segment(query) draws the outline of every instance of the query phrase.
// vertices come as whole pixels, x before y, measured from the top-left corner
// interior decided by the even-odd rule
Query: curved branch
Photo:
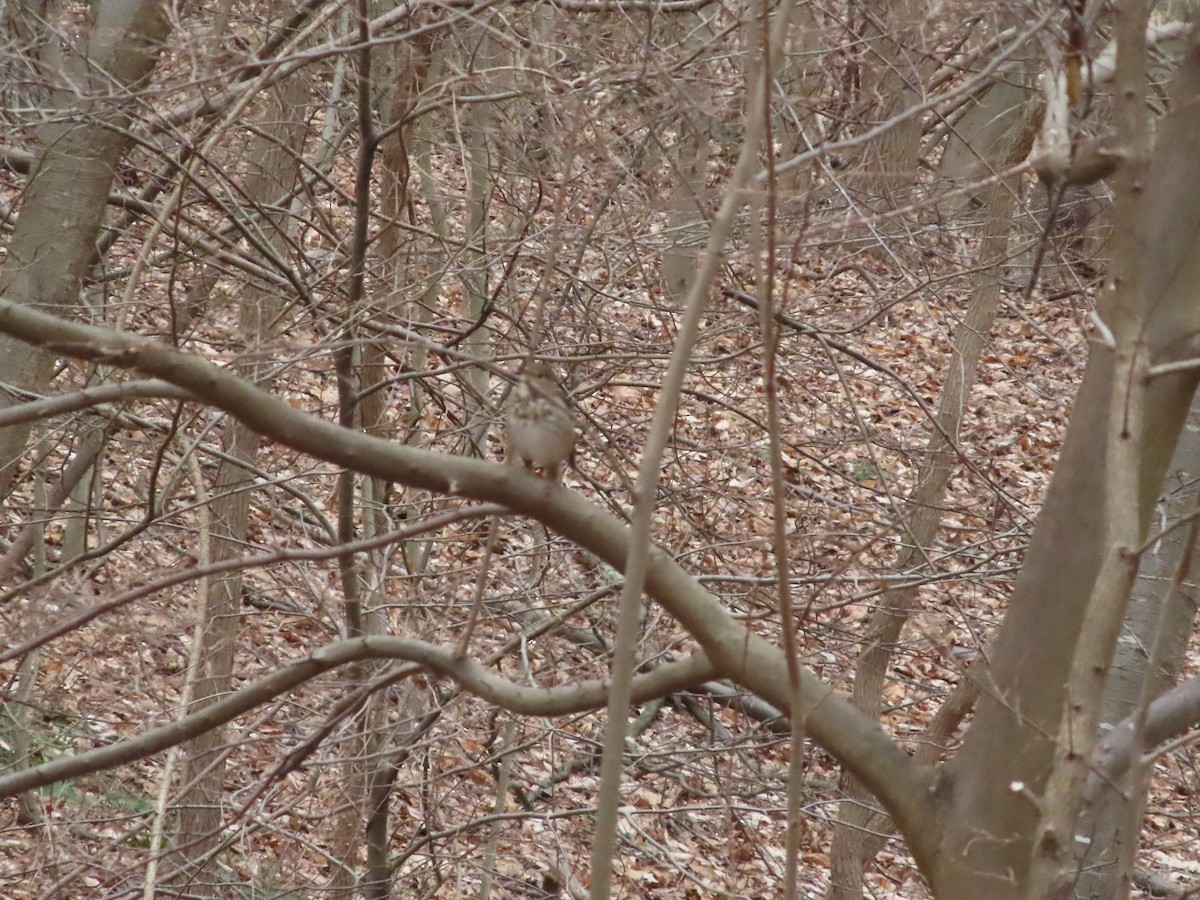
[[[112,402],[147,399],[161,399],[196,400],[193,394],[159,378],[96,386],[57,396],[41,396],[20,390],[19,394],[38,398],[0,410],[0,427],[8,426],[89,408]]]
[[[1135,744],[1137,714],[1132,714],[1116,724],[1097,746],[1092,756],[1092,767],[1085,792],[1085,798],[1094,799],[1102,788],[1117,782],[1124,776],[1133,760],[1134,746],[1152,748],[1182,734],[1200,721],[1200,676],[1194,676],[1156,698],[1147,708],[1144,733]]]
[[[195,559],[176,564],[166,573],[121,592],[101,602],[87,606],[35,635],[0,651],[0,664],[19,658],[121,607],[164,590],[202,578],[266,567],[285,562],[310,561],[334,559],[347,553],[365,552],[398,543],[467,519],[502,514],[503,508],[487,505],[454,509],[419,521],[412,525],[352,542],[314,548],[298,549],[281,548],[262,553],[243,555],[195,566]],[[20,586],[0,594],[0,606],[19,594],[24,586]]]
[[[69,322],[0,297],[0,331],[63,354],[129,368],[170,382],[232,415],[263,436],[324,461],[420,489],[501,503],[515,512],[534,518],[622,571],[627,553],[628,527],[577,493],[511,466],[419,449],[346,429],[296,409],[210,362],[141,336]],[[856,709],[808,669],[802,669],[800,704],[809,735],[857,776],[888,810],[919,858],[936,852],[939,828],[932,798],[933,769],[918,765],[888,737],[879,724]],[[719,674],[750,690],[780,709],[793,709],[783,653],[725,612],[720,603],[664,551],[654,546],[650,552],[645,588],[699,643]]]
[[[514,684],[474,660],[456,656],[451,650],[419,640],[388,636],[370,636],[331,643],[311,653],[307,658],[268,675],[209,706],[187,716],[124,741],[58,759],[0,777],[0,797],[11,796],[56,782],[127,764],[173,747],[255,708],[325,672],[351,662],[388,659],[410,661],[409,676],[424,669],[454,680],[460,688],[512,713],[545,717],[598,709],[606,703],[608,687],[602,680],[587,680],[574,685],[542,688]],[[661,697],[707,682],[714,668],[702,652],[665,665],[635,678],[634,699],[639,702]]]

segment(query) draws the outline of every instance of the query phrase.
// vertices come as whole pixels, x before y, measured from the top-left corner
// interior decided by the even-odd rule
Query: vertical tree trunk
[[[1197,578],[1200,574],[1196,556],[1177,591],[1171,587],[1186,553],[1187,528],[1172,528],[1143,558],[1125,625],[1107,681],[1100,721],[1110,726],[1136,712],[1150,678],[1149,697],[1154,698],[1174,682],[1186,660],[1186,648],[1196,614],[1198,594]],[[1122,850],[1137,845],[1141,829],[1142,804],[1136,800],[1145,790],[1130,792],[1124,784],[1107,784],[1094,806],[1086,808],[1077,831],[1085,840],[1081,843],[1080,878],[1075,895],[1083,900],[1108,900],[1127,894],[1127,887],[1120,891]],[[1200,408],[1193,402],[1188,426],[1184,428],[1171,467],[1168,490],[1159,506],[1156,522],[1177,523],[1195,508],[1195,482],[1200,469]],[[1148,671],[1151,650],[1160,639],[1163,666],[1155,672]]]
[[[396,315],[410,327],[429,321],[436,303],[441,278],[437,271],[438,259],[430,255],[401,224],[411,219],[418,122],[409,119],[426,88],[434,60],[432,35],[426,35],[383,49],[377,54],[383,73],[384,89],[378,103],[381,128],[390,133],[380,144],[382,170],[380,198],[382,224],[376,242],[380,280],[387,286],[384,296],[376,300],[384,316]],[[363,383],[369,388],[382,382],[391,373],[386,343],[372,340],[364,345],[362,363]],[[416,447],[424,442],[420,419],[426,396],[419,381],[409,381],[409,415],[400,418],[404,423],[401,439]],[[362,426],[367,433],[381,434],[385,424],[384,410],[388,392],[377,391],[365,397],[361,405]],[[410,368],[424,370],[429,354],[420,346],[408,348]],[[421,551],[407,544],[401,548],[411,572],[421,567]],[[384,500],[385,486],[377,482],[374,492],[376,501]],[[414,298],[414,286],[424,284],[425,288]],[[408,512],[415,518],[417,509],[409,505]],[[412,542],[423,547],[426,541]]]
[[[380,296],[359,298],[381,320],[397,318],[409,325],[430,315],[434,290],[414,301],[408,293],[423,280],[422,259],[403,223],[411,219],[414,121],[406,120],[420,100],[431,61],[432,36],[426,35],[390,47],[372,48],[370,88],[385,136],[379,146],[382,169],[380,204],[382,225],[374,242],[376,275],[386,287]],[[338,861],[328,887],[332,897],[352,897],[365,835],[367,840],[368,873],[357,887],[370,897],[386,897],[390,890],[390,873],[386,866],[389,797],[397,770],[384,747],[385,697],[375,694],[360,713],[352,751],[343,764],[342,810],[338,814],[337,840],[331,852]],[[387,410],[391,392],[384,387],[392,372],[387,341],[367,339],[362,343],[357,368],[361,399],[357,403],[357,423],[365,433],[381,436],[395,433]],[[363,633],[383,633],[388,625],[381,610],[386,602],[391,549],[369,553],[359,570],[362,601],[360,624]],[[393,526],[388,513],[390,484],[380,479],[347,475],[357,482],[364,537],[381,533]],[[375,669],[370,665],[354,665],[349,671],[350,690],[366,682]],[[408,546],[399,548],[414,569],[416,556]],[[354,491],[343,493],[340,502],[353,502]],[[407,701],[411,686],[401,685]],[[419,443],[415,432],[404,436]],[[420,388],[413,382],[410,389],[416,394]]]
[[[689,115],[678,123],[678,138],[671,154],[673,181],[669,208],[668,233],[675,236],[672,245],[664,251],[661,272],[667,294],[679,303],[685,298],[703,248],[703,241],[707,226],[704,216],[707,192],[707,170],[710,129],[705,117],[699,110],[710,108],[698,95],[698,89],[686,93],[687,100],[699,101],[694,104],[684,103]]]
[[[64,312],[76,302],[83,278],[92,263],[95,244],[113,177],[130,143],[127,118],[116,96],[133,95],[152,70],[170,28],[159,0],[105,0],[97,5],[84,41],[68,49],[64,64],[70,85],[64,83],[50,93],[58,114],[37,132],[42,152],[32,169],[0,279],[0,294],[12,301]],[[37,392],[45,388],[53,357],[21,341],[0,334],[0,381]],[[8,493],[32,426],[25,424],[0,428],[0,499]],[[13,403],[8,392],[0,394],[0,408]]]
[[[937,533],[944,494],[955,458],[954,448],[985,341],[994,321],[1000,294],[1000,264],[1006,253],[1018,185],[1006,182],[993,186],[985,208],[989,214],[979,253],[981,277],[966,314],[956,329],[947,377],[935,423],[931,430],[910,505],[914,511],[903,536],[906,543],[895,568],[903,573],[920,564]],[[870,825],[879,818],[870,803],[870,795],[850,776],[843,777],[843,789],[847,795],[839,814],[831,857],[831,883],[828,900],[857,900],[862,897],[862,869],[881,844]],[[853,704],[876,719],[880,716],[885,675],[895,645],[916,601],[917,587],[905,587],[886,593],[871,620],[856,669],[852,694]]]
[[[180,797],[180,815],[174,842],[174,861],[179,869],[177,878],[191,895],[222,897],[223,888],[210,855],[220,838],[223,801],[225,729],[215,727],[186,744],[183,783],[192,786]],[[290,197],[299,176],[298,156],[305,137],[307,83],[295,76],[278,87],[260,123],[262,134],[250,151],[250,167],[245,186],[247,198],[262,209],[277,208]],[[229,458],[220,462],[212,492],[212,561],[228,560],[244,551],[253,467],[260,437],[241,423],[228,420],[222,446]],[[207,706],[230,692],[243,582],[238,571],[213,579],[204,613],[199,676],[193,694],[192,713]],[[249,349],[268,339],[282,302],[274,292],[249,284],[243,290],[238,334]],[[271,365],[250,361],[236,366],[244,379],[260,386],[269,386]],[[282,216],[263,225],[274,248],[286,253],[289,224]]]
[[[1116,384],[1114,354],[1102,329],[1097,335],[1058,464],[1002,628],[992,648],[983,695],[959,753],[944,771],[941,788],[948,800],[945,839],[930,876],[940,897],[953,898],[984,895],[998,899],[1022,897],[1035,847],[1047,848],[1037,830],[1045,812],[1039,799],[1061,749],[1056,743],[1065,714],[1076,715],[1076,706],[1068,706],[1067,685],[1102,563],[1114,551],[1107,543],[1106,500],[1110,477],[1107,460],[1113,401],[1134,390],[1141,395],[1138,480],[1139,508],[1126,513],[1138,517],[1144,534],[1194,393],[1198,375],[1192,370],[1162,375],[1135,386]],[[1200,314],[1195,300],[1200,282],[1200,194],[1179,187],[1200,182],[1200,120],[1191,111],[1200,96],[1200,68],[1196,34],[1172,90],[1171,112],[1163,123],[1150,166],[1140,163],[1136,125],[1122,126],[1128,159],[1114,220],[1123,224],[1115,240],[1113,273],[1107,281],[1096,314],[1102,324],[1133,314],[1144,317],[1142,333],[1150,366],[1194,356],[1189,337],[1200,331]],[[1140,113],[1143,94],[1135,86],[1124,91],[1128,103]],[[1086,759],[1089,747],[1071,748]]]
[[[944,495],[956,455],[955,446],[984,344],[991,330],[999,303],[1002,275],[1020,183],[1013,178],[990,187],[982,209],[988,214],[978,254],[979,281],[965,316],[956,329],[942,397],[927,442],[909,506],[914,511],[902,536],[906,543],[895,568],[903,573],[920,564],[935,537],[940,520]],[[862,895],[862,869],[883,843],[877,832],[883,817],[871,807],[870,796],[852,777],[845,776],[841,785],[847,796],[839,814],[831,857],[831,882],[828,900],[858,900]],[[868,627],[865,646],[857,663],[852,693],[853,704],[874,718],[880,717],[884,680],[894,647],[916,601],[917,588],[902,588],[885,594]],[[996,169],[1012,165],[1028,151],[1033,124],[1025,118],[1013,124],[1007,139],[992,146],[995,156],[989,161]]]
[[[917,172],[922,128],[922,116],[905,114],[922,99],[923,86],[931,64],[923,48],[921,3],[909,0],[887,4],[858,3],[862,17],[859,37],[865,50],[860,73],[859,110],[863,130],[893,119],[900,119],[879,137],[868,144],[853,173],[846,181],[852,196],[868,211],[883,211],[897,208],[905,203]]]

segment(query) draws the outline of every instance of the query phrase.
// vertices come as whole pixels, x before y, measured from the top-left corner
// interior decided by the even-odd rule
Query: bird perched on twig
[[[563,464],[573,459],[575,439],[575,423],[564,392],[555,380],[550,366],[544,362],[535,360],[530,362],[519,378],[506,407],[505,421],[508,459],[534,470],[540,469],[545,477],[556,482],[560,480]]]

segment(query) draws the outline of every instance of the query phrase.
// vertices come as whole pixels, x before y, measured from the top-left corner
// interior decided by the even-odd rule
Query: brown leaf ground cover
[[[891,307],[888,320],[855,333],[856,346],[901,375],[903,385],[848,360],[831,360],[811,338],[785,336],[780,363],[794,591],[807,611],[801,638],[806,661],[824,677],[847,688],[865,619],[891,572],[899,537],[895,525],[925,432],[908,391],[935,403],[959,297],[923,298]],[[1082,353],[1078,309],[1064,302],[1000,317],[960,446],[976,468],[955,477],[915,623],[906,634],[886,696],[885,725],[900,739],[917,736],[958,674],[952,648],[978,646],[998,619],[1032,513],[1047,482]],[[531,896],[586,860],[602,715],[519,722],[512,738],[513,787],[498,818],[494,814],[498,729],[505,716],[432,683],[427,689],[444,713],[413,749],[396,783],[392,822],[397,896],[461,896],[475,882],[491,820],[500,822],[496,888],[501,896]],[[618,875],[630,896],[767,896],[775,890],[781,868],[786,740],[764,725],[701,696],[634,711],[647,717],[630,750]],[[752,312],[715,299],[686,389],[665,467],[656,538],[753,627],[776,637],[759,339]],[[345,682],[333,672],[236,723],[229,733],[230,844],[223,857],[234,896],[306,896],[329,876],[330,812],[343,803],[337,774],[351,743],[351,728],[340,724],[301,770],[278,774],[279,760],[322,724]],[[150,595],[65,635],[43,652],[33,722],[41,759],[122,738],[175,716],[188,659],[195,588],[187,585]],[[72,896],[121,896],[137,882],[145,863],[150,817],[164,771],[162,756],[37,794],[44,825],[26,826],[10,806],[0,831],[6,897],[50,897],[64,883]],[[618,508],[627,503],[627,478],[649,419],[674,322],[660,314],[610,299],[604,313],[620,325],[626,350],[570,367],[567,377],[587,422],[579,467],[568,483]],[[338,621],[335,569],[328,562],[251,568],[246,578],[263,603],[243,607],[235,669],[244,684],[330,639]],[[489,608],[474,649],[481,658],[514,633],[513,609],[554,614],[598,581],[597,565],[559,541],[539,552],[540,533],[520,521],[507,521]],[[53,592],[63,614],[174,569],[188,555],[196,527],[193,493],[184,485],[175,496],[177,511],[158,520],[154,535],[106,556],[102,575],[75,582],[80,593]],[[320,546],[318,531],[281,489],[285,485],[327,508],[334,472],[271,446],[259,464],[274,486],[260,493],[253,509],[247,549]],[[514,680],[550,685],[601,674],[615,596],[611,592],[565,620],[572,629],[543,636],[498,664]],[[422,607],[422,637],[452,643],[465,615],[462,593],[479,556],[480,532],[470,525],[436,537],[428,572],[411,588],[401,574],[387,590],[396,603]],[[814,897],[824,880],[837,774],[831,760],[814,750],[806,764],[805,881]],[[868,305],[853,278],[795,284],[791,314],[824,329],[859,321]],[[144,433],[126,435],[109,456],[106,515],[135,520]],[[332,403],[328,365],[316,360],[289,373],[276,390],[300,407],[327,414]],[[898,845],[886,852],[871,881],[882,896],[923,896],[919,878]],[[658,610],[646,613],[646,656],[683,653],[691,644]],[[425,415],[434,445],[453,444],[457,431],[432,403]],[[1162,856],[1179,840],[1152,827],[1147,852]],[[188,409],[186,433],[201,436],[206,415]],[[44,626],[60,615],[43,603],[36,613]],[[52,557],[60,529],[50,526],[45,542]],[[1168,825],[1168,805],[1151,820]]]
[[[951,358],[950,339],[974,287],[973,238],[926,233],[904,256],[882,260],[781,223],[775,293],[786,316],[777,359],[790,564],[804,663],[842,690],[849,688],[866,621],[891,586],[918,578],[922,592],[885,689],[884,727],[911,746],[995,627],[1053,466],[1086,354],[1084,328],[1090,284],[1049,265],[1041,288],[1025,299],[1026,256],[1016,256],[970,402],[936,543],[918,572],[894,571],[917,466]],[[103,557],[36,588],[17,584],[0,609],[0,630],[15,644],[142,586],[143,594],[63,633],[38,651],[34,669],[0,666],[11,717],[0,721],[0,765],[52,758],[134,736],[179,716],[198,613],[197,581],[153,589],[156,582],[197,563],[209,488],[226,422],[197,404],[144,401],[124,407],[92,491],[90,547],[119,538]],[[605,199],[625,215],[593,228],[600,203],[538,208],[503,303],[491,323],[494,358],[513,368],[527,348],[528,300],[549,264],[554,270],[544,349],[552,351],[582,422],[579,461],[566,483],[618,515],[628,514],[632,480],[678,326],[679,308],[655,280],[672,174],[664,162],[616,180],[601,124],[623,114],[628,136],[640,127],[629,106],[597,97],[577,130],[578,196]],[[396,898],[474,896],[495,836],[493,897],[566,896],[586,879],[603,714],[515,721],[439,681],[417,680],[425,719],[418,729],[404,718],[399,685],[386,690],[377,727],[381,741],[412,728],[391,793],[390,846]],[[716,695],[696,693],[637,708],[627,758],[617,877],[626,898],[775,897],[782,872],[787,739],[770,720],[747,715]],[[753,629],[778,641],[761,329],[755,311],[714,289],[663,464],[654,538]],[[320,897],[334,874],[338,816],[350,801],[345,771],[361,747],[356,724],[335,714],[351,678],[335,670],[281,696],[229,726],[222,867],[230,897]],[[330,548],[337,472],[279,445],[265,445],[256,461],[234,689],[296,660],[345,631],[338,571],[332,556],[300,558]],[[178,792],[178,759],[160,755],[49,788],[0,809],[0,895],[4,898],[116,898],[141,893],[160,796]],[[600,562],[524,520],[504,518],[473,653],[519,684],[561,685],[606,674],[618,578]],[[282,333],[251,349],[238,341],[235,278],[223,274],[202,315],[176,336],[182,348],[225,364],[254,355],[276,362],[274,391],[296,407],[332,420],[338,404],[332,357],[344,293],[316,289],[317,307],[289,301]],[[413,569],[394,545],[368,559],[379,580],[374,598],[392,631],[453,647],[462,633],[487,524],[477,517],[428,535],[423,568]],[[475,399],[458,366],[435,356],[423,372],[408,370],[410,348],[395,340],[388,397],[393,436],[444,452],[502,457],[496,413],[507,383],[497,378]],[[1185,748],[1162,759],[1148,814],[1142,857],[1156,869],[1197,875],[1192,754]],[[834,761],[815,748],[804,759],[803,895],[818,898],[827,884],[830,832],[839,799]],[[302,231],[297,247],[334,254],[314,283],[344,285],[347,274],[334,231],[351,232],[354,175],[348,155],[319,196],[325,220]],[[170,269],[157,269],[133,307],[99,316],[145,334],[171,336],[177,327]],[[54,567],[67,539],[67,516],[41,512],[39,486],[26,470],[4,525],[44,518],[36,565]],[[867,878],[876,897],[924,898],[922,881],[900,843],[890,842]],[[685,654],[693,643],[659,608],[646,610],[641,657],[648,663]],[[466,181],[449,154],[429,163],[454,233],[464,234]],[[718,287],[756,297],[758,279],[743,222]],[[428,334],[465,329],[463,284],[448,278]],[[459,506],[457,500],[396,492],[386,512],[411,521]],[[46,424],[39,462],[61,469],[80,418]],[[551,232],[569,225],[590,236],[569,276],[553,253]],[[708,164],[711,188],[729,180],[731,153],[719,146]],[[873,368],[800,330],[835,337],[872,361]],[[66,362],[54,387],[65,392],[87,373]],[[415,199],[416,227],[433,228],[427,200]],[[216,226],[221,215],[198,202],[188,214]],[[524,198],[511,197],[495,221],[506,226]],[[394,313],[375,309],[375,324],[412,324]],[[131,261],[137,234],[113,252]],[[322,734],[295,767],[282,763]],[[502,763],[511,787],[496,804]],[[146,504],[152,470],[157,504]]]

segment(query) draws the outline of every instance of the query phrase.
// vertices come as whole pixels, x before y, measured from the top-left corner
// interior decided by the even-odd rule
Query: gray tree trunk
[[[1123,473],[1109,471],[1114,398],[1132,397],[1141,424],[1136,434],[1138,509],[1124,510],[1146,529],[1197,384],[1195,369],[1186,369],[1132,385],[1116,382],[1119,361],[1102,331],[1096,338],[1058,466],[1002,628],[993,647],[981,701],[958,754],[942,774],[941,790],[946,798],[946,830],[928,873],[940,898],[963,898],[984,895],[1000,900],[1023,897],[1034,851],[1070,850],[1055,836],[1038,837],[1044,814],[1061,814],[1038,802],[1051,771],[1064,764],[1058,740],[1064,724],[1075,720],[1086,698],[1068,697],[1067,688],[1084,625],[1094,626],[1093,599],[1113,586],[1098,582],[1102,566],[1116,552],[1108,540],[1107,505],[1112,480]],[[1200,119],[1189,112],[1200,96],[1200,66],[1195,33],[1172,92],[1171,108],[1148,166],[1142,165],[1137,143],[1145,138],[1144,122],[1121,125],[1129,154],[1113,220],[1124,223],[1115,239],[1113,271],[1096,311],[1100,323],[1119,323],[1138,316],[1150,366],[1194,356],[1188,337],[1200,331],[1200,309],[1194,300],[1200,287],[1200,193],[1180,187],[1200,183]],[[1136,112],[1143,94],[1135,84],[1124,91]],[[1100,622],[1118,636],[1120,620]],[[1088,747],[1075,748],[1086,759]]]
[[[910,503],[914,512],[902,536],[905,544],[896,568],[903,573],[920,566],[937,533],[946,486],[953,469],[956,441],[986,338],[991,331],[1000,297],[1000,265],[1006,253],[1017,186],[1002,182],[990,189],[985,207],[989,215],[979,253],[981,282],[973,293],[971,303],[954,336],[954,352],[947,367],[948,375]],[[862,869],[882,843],[875,834],[880,818],[867,791],[847,773],[841,781],[846,798],[841,805],[831,853],[831,882],[828,900],[857,900],[862,896]],[[881,715],[883,687],[892,652],[917,598],[917,587],[905,587],[886,593],[871,619],[855,672],[852,699],[856,706],[876,720]]]
[[[67,78],[49,92],[54,118],[37,131],[42,152],[32,169],[0,279],[0,297],[69,315],[78,302],[83,277],[92,264],[96,241],[113,177],[131,142],[128,136],[129,116],[123,112],[120,95],[135,97],[139,86],[151,72],[170,29],[159,0],[105,0],[97,5],[83,42],[64,51]],[[44,390],[54,357],[6,335],[0,335],[0,381],[33,391]],[[0,428],[0,499],[8,494],[32,426],[25,424]],[[12,404],[13,396],[0,393],[0,409]]]
[[[1143,556],[1125,624],[1108,677],[1101,714],[1104,731],[1137,711],[1144,695],[1153,699],[1174,683],[1182,669],[1200,595],[1197,558],[1193,555],[1189,572],[1178,573],[1187,549],[1188,529],[1175,527]],[[1122,858],[1137,845],[1142,825],[1142,804],[1135,799],[1144,794],[1144,789],[1131,795],[1118,784],[1106,784],[1098,800],[1085,810],[1077,831],[1082,836],[1081,874],[1075,895],[1083,900],[1107,900],[1127,895],[1129,872],[1122,870]],[[1157,511],[1153,527],[1177,523],[1195,508],[1195,484],[1200,472],[1200,411],[1194,402],[1173,459],[1168,487]],[[1150,655],[1158,640],[1162,663],[1156,672],[1149,671]],[[1171,587],[1180,573],[1182,578],[1176,590]]]
[[[956,458],[955,446],[983,348],[997,311],[1019,185],[1012,179],[992,185],[984,193],[983,213],[987,216],[978,253],[980,277],[966,314],[956,329],[946,382],[917,476],[910,504],[913,511],[902,535],[905,548],[897,562],[897,571],[905,572],[920,565],[936,536],[946,487]],[[862,895],[862,870],[884,842],[878,831],[887,818],[872,806],[869,794],[850,775],[843,775],[842,786],[847,798],[840,807],[831,853],[831,882],[827,900],[858,900]],[[885,675],[895,646],[917,600],[917,588],[901,588],[886,594],[871,619],[856,668],[852,694],[854,704],[873,718],[880,717]],[[1008,134],[989,141],[987,164],[997,171],[1018,162],[1028,150],[1033,124],[1027,116],[1006,119]]]

